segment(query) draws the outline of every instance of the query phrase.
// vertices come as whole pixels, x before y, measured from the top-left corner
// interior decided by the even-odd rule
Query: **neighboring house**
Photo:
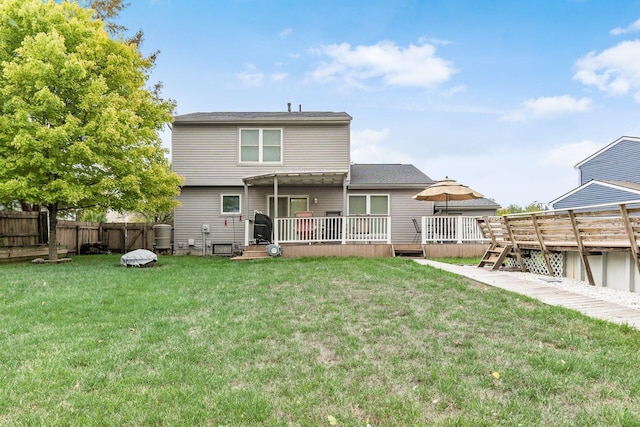
[[[274,239],[283,243],[300,237],[291,233],[299,223],[293,217],[310,215],[314,230],[312,240],[348,243],[353,240],[410,243],[414,241],[416,232],[412,219],[434,214],[434,203],[416,201],[411,198],[434,181],[414,166],[407,164],[352,164],[350,156],[350,116],[343,112],[301,112],[227,113],[211,112],[175,116],[172,133],[172,169],[186,179],[179,198],[181,206],[174,211],[174,248],[177,253],[193,248],[229,243],[243,243],[253,238],[253,221],[255,212],[262,212],[273,218]],[[498,206],[484,198],[484,205],[475,205],[465,214],[482,214]],[[338,237],[326,233],[328,226],[341,228],[342,234]],[[363,236],[348,233],[362,232],[364,228],[367,234]]]
[[[106,219],[108,223],[121,223],[136,222],[133,218],[131,213],[127,212],[119,212],[111,210],[107,210]]]
[[[598,151],[576,165],[575,169],[579,171],[579,186],[550,202],[551,209],[560,209],[611,203],[626,202],[640,200],[640,169],[637,165],[640,161],[640,138],[635,137],[623,136]]]
[[[492,200],[484,198],[462,201],[437,202],[434,206],[434,215],[444,215],[445,211],[449,215],[482,216],[494,216],[501,206]]]

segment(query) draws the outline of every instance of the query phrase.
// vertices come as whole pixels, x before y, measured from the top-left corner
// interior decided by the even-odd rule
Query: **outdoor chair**
[[[420,242],[422,230],[421,231],[421,226],[416,218],[413,218],[412,221],[416,232],[414,238],[413,243],[417,243]]]
[[[341,219],[342,211],[325,211],[325,222],[324,226],[323,235],[324,240],[338,240],[341,238],[342,228],[342,217]]]
[[[314,221],[311,217],[314,214],[310,211],[301,211],[296,213],[295,229],[298,236],[300,240],[306,241],[313,240],[315,230]]]

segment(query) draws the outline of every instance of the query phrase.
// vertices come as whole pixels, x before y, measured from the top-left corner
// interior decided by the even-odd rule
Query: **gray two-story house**
[[[243,246],[263,239],[276,243],[410,243],[416,241],[415,219],[434,213],[434,203],[414,201],[411,197],[435,181],[411,164],[352,164],[350,156],[350,132],[351,116],[343,112],[294,112],[226,113],[215,112],[187,114],[175,117],[172,133],[172,161],[174,171],[186,178],[180,197],[181,206],[174,211],[174,249],[176,253],[193,252],[212,253],[217,245],[232,244]],[[269,230],[264,234],[265,223],[255,224],[256,214],[266,215],[270,219]],[[476,206],[483,212],[487,207],[495,212],[496,204],[487,200],[488,206]]]
[[[640,169],[638,165],[640,161],[640,138],[627,136],[623,136],[599,150],[579,163],[575,167],[579,174],[579,186],[550,202],[550,208],[555,209],[572,208],[602,204],[635,201],[640,199]]]

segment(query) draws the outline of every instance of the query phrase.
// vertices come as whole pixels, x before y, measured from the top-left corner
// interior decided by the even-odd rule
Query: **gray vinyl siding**
[[[433,202],[417,201],[411,197],[421,191],[421,189],[383,189],[351,190],[347,193],[350,195],[366,194],[375,195],[388,195],[390,200],[391,231],[392,243],[413,243],[416,233],[412,220],[414,218],[420,222],[422,216],[433,215]]]
[[[221,194],[240,194],[242,205],[242,220],[246,217],[244,210],[244,187],[184,187],[178,199],[182,205],[174,210],[174,247],[179,248],[181,243],[183,248],[187,248],[188,239],[194,239],[196,248],[201,251],[202,245],[202,224],[209,224],[210,232],[206,239],[218,243],[244,242],[244,222],[239,221],[239,216],[221,215]]]
[[[433,211],[433,202],[419,201],[412,198],[421,189],[411,189],[409,190],[393,190],[391,194],[392,239],[392,243],[413,243],[416,233],[412,219],[415,218],[420,224],[422,216],[432,215]]]
[[[184,187],[179,197],[182,206],[175,209],[174,216],[174,225],[175,231],[174,244],[177,249],[182,243],[182,249],[187,248],[190,237],[195,240],[196,251],[202,249],[202,224],[209,224],[210,232],[206,239],[216,243],[244,243],[244,219],[253,219],[255,210],[267,213],[268,208],[267,201],[269,195],[273,195],[273,187],[249,187],[249,205],[247,210],[244,191],[244,187],[220,187],[208,186],[206,187]],[[278,192],[279,196],[305,196],[309,198],[309,209],[314,212],[314,216],[324,216],[326,211],[344,211],[342,187],[296,186],[282,186]],[[221,214],[220,200],[222,194],[241,194],[241,221],[239,216]],[[318,204],[313,203],[314,198],[318,198]]]
[[[640,199],[640,196],[637,194],[596,184],[585,187],[566,197],[554,203],[554,209],[560,209],[609,203],[614,203]]]
[[[172,156],[173,170],[185,178],[185,186],[219,185],[224,186],[242,185],[242,178],[249,176],[282,171],[319,171],[348,170],[350,162],[350,139],[349,124],[312,124],[279,126],[273,123],[263,127],[279,127],[283,129],[283,160],[281,164],[267,163],[263,165],[243,164],[239,163],[238,137],[240,127],[261,127],[251,124],[246,126],[236,125],[182,125],[175,123],[172,134]]]
[[[313,215],[318,217],[325,216],[325,211],[340,211],[344,213],[347,209],[343,209],[343,191],[342,187],[334,186],[282,186],[278,188],[278,197],[289,196],[308,197],[309,201],[309,210],[313,212]],[[273,196],[273,187],[253,187],[250,192],[251,214],[253,216],[253,210],[258,210],[262,211],[266,214],[268,210],[267,204],[268,196]],[[279,212],[279,217],[286,217],[285,213]],[[314,197],[318,200],[317,204],[313,203]]]
[[[640,170],[638,163],[640,159],[640,142],[629,140],[623,140],[618,143],[605,150],[580,166],[580,186],[594,179],[601,180],[612,180],[636,182],[640,182]]]

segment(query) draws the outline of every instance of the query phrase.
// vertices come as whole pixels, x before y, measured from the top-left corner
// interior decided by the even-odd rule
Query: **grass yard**
[[[553,426],[640,425],[640,332],[585,317],[580,314],[466,280],[405,259],[365,259],[349,258],[277,259],[237,263],[217,258],[165,257],[151,270],[119,267],[119,256],[77,256],[72,263],[56,265],[9,264],[0,268],[0,425],[180,425],[245,426],[327,425],[364,426],[468,425]]]

